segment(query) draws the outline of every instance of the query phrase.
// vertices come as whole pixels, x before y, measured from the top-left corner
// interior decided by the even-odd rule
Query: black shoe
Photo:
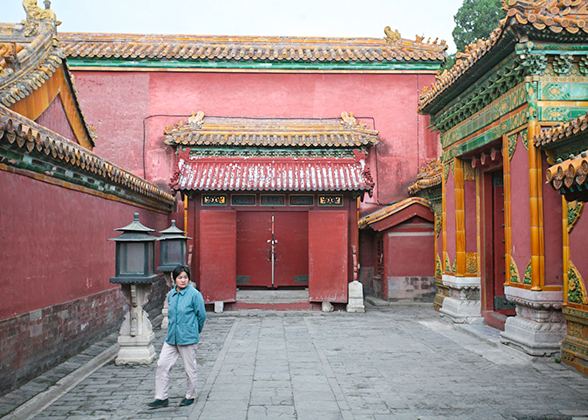
[[[161,408],[163,407],[167,407],[168,405],[168,399],[163,400],[157,399],[156,400],[150,403],[148,403],[148,406],[153,409]]]
[[[191,405],[194,401],[194,399],[189,399],[185,398],[181,401],[180,406],[187,406]]]

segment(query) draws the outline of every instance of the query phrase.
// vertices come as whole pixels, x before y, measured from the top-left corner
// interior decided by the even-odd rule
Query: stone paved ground
[[[440,319],[439,314],[429,307],[382,307],[370,309],[364,314],[305,312],[251,312],[210,314],[203,334],[198,357],[200,394],[193,406],[178,408],[185,389],[184,377],[180,362],[174,367],[170,390],[170,407],[151,411],[145,405],[153,399],[155,366],[120,367],[109,361],[37,415],[34,419],[173,419],[177,420],[340,419],[371,420],[394,419],[522,419],[567,419],[588,417],[588,378],[557,363],[533,363],[508,349],[499,348],[454,328]],[[156,336],[156,350],[161,347],[164,335],[159,329]]]

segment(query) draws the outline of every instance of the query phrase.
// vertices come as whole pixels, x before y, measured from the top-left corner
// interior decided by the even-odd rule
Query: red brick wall
[[[124,300],[119,289],[108,289],[108,290],[74,300],[42,308],[0,321],[0,359],[2,374],[0,384],[0,395],[18,386],[25,380],[40,374],[49,368],[76,354],[97,339],[112,331],[122,318],[125,310]]]

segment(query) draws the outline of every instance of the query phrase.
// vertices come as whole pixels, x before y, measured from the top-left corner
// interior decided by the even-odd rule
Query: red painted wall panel
[[[465,218],[466,248],[466,252],[477,252],[477,211],[476,188],[476,181],[464,181]]]
[[[236,212],[226,211],[202,210],[200,214],[200,289],[206,303],[217,301],[234,302],[236,298],[236,239],[237,225]]]
[[[72,130],[59,95],[57,95],[53,101],[45,111],[37,118],[36,122],[41,125],[53,131],[74,142],[79,144],[79,142],[76,138]]]
[[[433,238],[434,232],[433,225],[428,223],[415,225],[413,229],[392,229],[384,235],[388,243],[387,252],[387,276],[402,277],[400,276],[413,277],[434,276],[435,269],[434,252],[434,243]],[[406,264],[408,260],[411,264]]]
[[[327,301],[332,302],[347,302],[348,266],[348,248],[347,211],[319,211],[317,212],[309,212],[309,227],[308,231],[309,237],[309,300],[313,302]]]
[[[586,251],[588,248],[588,203],[585,203],[580,217],[574,226],[569,236],[570,258],[583,278],[585,287],[588,291],[588,259],[586,255]]]
[[[549,184],[543,183],[543,204],[544,226],[545,277],[545,284],[563,286],[563,253],[562,208],[562,196]],[[545,175],[546,169],[550,166],[546,160],[546,156],[543,156],[543,169],[542,179],[545,179]]]
[[[446,200],[446,215],[445,222],[446,240],[447,242],[444,248],[447,252],[449,260],[449,264],[453,265],[456,255],[456,240],[455,231],[456,227],[455,212],[455,194],[454,192],[455,184],[453,175],[450,169],[447,179],[446,186],[446,192],[445,196]],[[450,267],[445,267],[445,270],[450,271]],[[445,263],[443,254],[441,262]]]
[[[3,271],[0,286],[0,319],[4,319],[23,313],[101,292],[107,289],[121,287],[109,283],[109,279],[115,275],[115,243],[106,239],[120,235],[112,229],[125,226],[132,222],[134,213],[139,212],[141,223],[158,231],[169,227],[168,216],[35,180],[28,177],[0,171],[0,195],[2,202],[0,209],[0,241],[2,248],[0,255],[0,265]],[[160,257],[156,247],[156,263]]]
[[[511,161],[511,192],[512,248],[511,252],[517,266],[522,282],[525,271],[531,259],[530,213],[529,194],[529,173],[528,152],[519,136],[517,143],[516,149]]]

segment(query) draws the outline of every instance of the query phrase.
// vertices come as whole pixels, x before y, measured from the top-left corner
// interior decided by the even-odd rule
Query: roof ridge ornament
[[[348,129],[359,128],[365,128],[368,126],[364,123],[358,122],[354,116],[353,117],[353,112],[348,113],[346,112],[342,112],[341,115],[342,120],[341,123],[344,127]]]
[[[39,7],[36,0],[23,0],[23,7],[27,15],[27,19],[40,20],[47,20],[56,22],[56,26],[62,23],[58,21],[57,22],[55,13],[50,9],[51,3],[49,0],[44,0],[45,10]]]
[[[385,40],[386,38],[386,43],[392,45],[400,45],[401,41],[401,36],[400,32],[396,29],[395,31],[392,31],[390,26],[385,26],[384,31],[386,35]]]
[[[188,122],[191,128],[194,129],[201,129],[203,124],[204,112],[202,111],[198,111],[197,114],[194,110],[190,118],[189,116]]]

